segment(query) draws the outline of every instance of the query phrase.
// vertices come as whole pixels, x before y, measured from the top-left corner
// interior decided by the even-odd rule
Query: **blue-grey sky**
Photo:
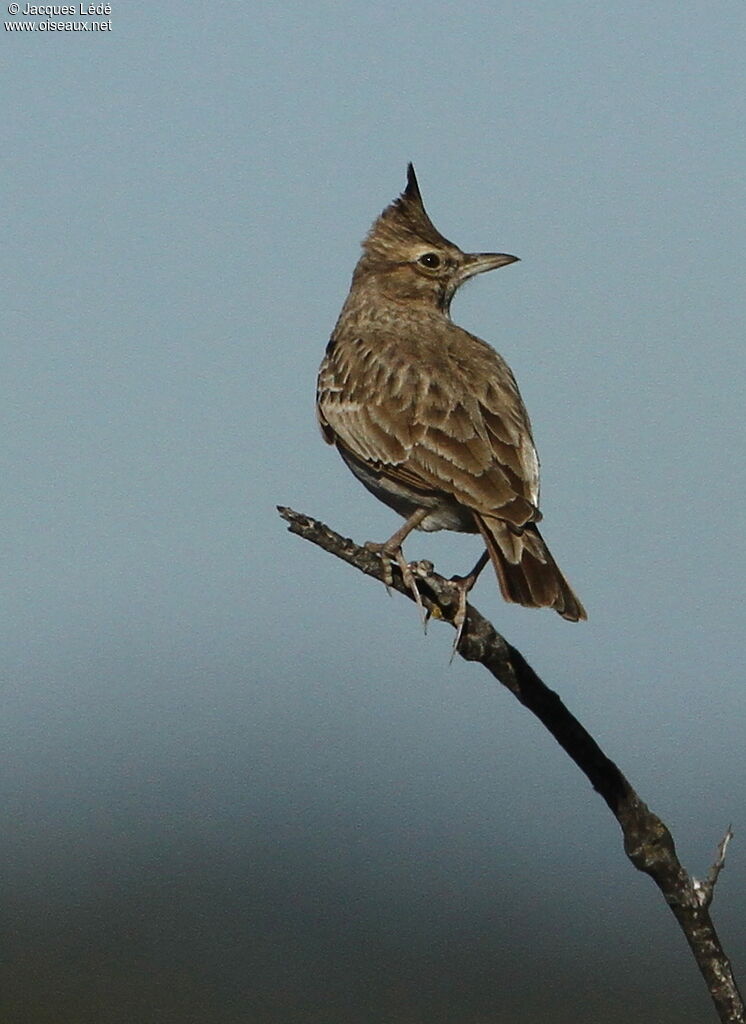
[[[504,604],[488,571],[473,594],[477,603],[563,698],[671,827],[687,867],[703,876],[728,821],[737,831],[713,910],[738,972],[746,971],[743,615],[745,474],[743,457],[746,8],[742,2],[466,3],[150,4],[118,0],[108,33],[3,31],[3,362],[2,787],[10,953],[2,977],[4,1021],[415,1024],[706,1020],[711,1009],[682,939],[651,883],[626,863],[614,819],[549,736],[477,667],[448,661],[452,630],[436,623],[423,638],[414,607],[286,532],[273,507],[288,503],[360,541],[386,538],[398,524],[321,441],[313,417],[314,376],[369,223],[404,186],[406,161],[414,161],[428,211],[439,230],[466,249],[515,252],[522,262],[476,281],[453,302],[453,319],[496,346],[513,366],[532,418],[543,467],[544,536],[590,612],[587,625]],[[475,537],[414,536],[406,551],[463,573],[480,551]]]

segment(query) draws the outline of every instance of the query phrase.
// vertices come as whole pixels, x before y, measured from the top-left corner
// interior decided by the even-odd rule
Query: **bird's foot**
[[[451,664],[460,644],[467,615],[467,595],[475,584],[481,572],[489,560],[489,554],[485,551],[469,574],[465,576],[453,576],[449,581],[457,592],[458,602],[456,611],[453,618],[453,623],[456,629],[456,636],[453,644],[450,661]]]
[[[364,547],[368,550],[379,555],[383,569],[383,581],[389,595],[393,580],[392,564],[395,562],[399,569],[405,586],[410,590],[417,605],[425,632],[427,628],[427,614],[412,570],[412,566],[405,558],[400,544],[393,544],[389,541],[384,543],[366,542]]]
[[[467,596],[474,584],[475,580],[471,575],[465,577],[455,576],[449,580],[457,594],[458,603],[456,611],[453,618],[453,624],[456,629],[456,635],[453,644],[449,664],[452,663],[460,643],[467,615]]]

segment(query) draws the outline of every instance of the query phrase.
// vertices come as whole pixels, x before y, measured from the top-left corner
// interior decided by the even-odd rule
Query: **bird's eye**
[[[441,258],[437,253],[429,252],[419,256],[418,262],[424,267],[428,269],[437,269],[441,264]]]

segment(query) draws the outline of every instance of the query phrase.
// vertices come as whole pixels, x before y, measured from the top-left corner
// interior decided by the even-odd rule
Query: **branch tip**
[[[725,866],[725,861],[728,848],[734,836],[732,825],[729,824],[723,837],[718,844],[716,858],[712,865],[704,882],[699,882],[693,879],[693,884],[701,904],[707,908],[713,900],[715,887],[718,881],[721,872]]]

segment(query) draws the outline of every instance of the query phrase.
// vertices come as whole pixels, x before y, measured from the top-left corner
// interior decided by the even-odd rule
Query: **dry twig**
[[[723,1024],[745,1024],[744,1005],[728,961],[710,917],[709,908],[732,834],[730,826],[719,846],[718,855],[704,883],[692,878],[679,862],[672,837],[667,827],[642,801],[620,770],[604,753],[578,720],[568,711],[557,694],[547,687],[522,657],[471,604],[457,651],[466,660],[480,662],[525,706],[536,715],[583,772],[617,818],[622,830],[625,852],[636,868],[650,876],[659,888],[684,933]],[[383,565],[378,555],[339,535],[324,524],[283,506],[277,509],[288,523],[290,531],[308,540],[384,583]],[[434,572],[431,563],[421,561],[413,567],[424,606],[431,615],[452,622],[458,606],[457,594],[448,580]],[[394,570],[393,587],[409,599],[414,599],[397,566]]]

